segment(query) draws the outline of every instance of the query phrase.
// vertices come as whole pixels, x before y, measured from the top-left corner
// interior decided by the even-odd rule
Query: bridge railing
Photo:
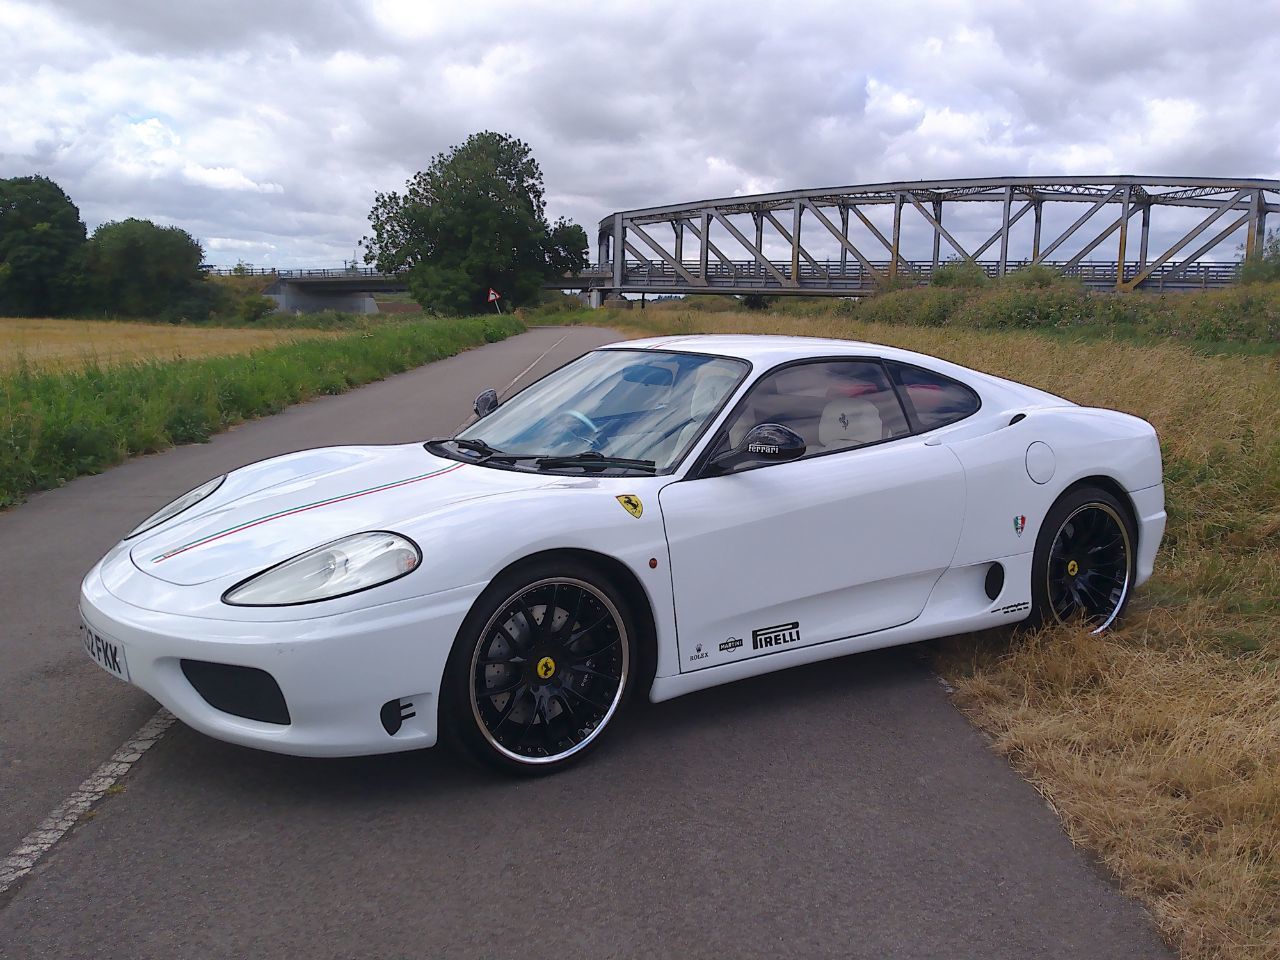
[[[400,274],[386,274],[372,267],[304,268],[269,268],[235,267],[233,268],[209,268],[206,273],[217,276],[270,276],[285,279],[331,279],[354,278],[378,278],[399,276]]]
[[[870,292],[878,286],[876,278],[857,261],[830,260],[801,263],[794,283],[779,281],[778,274],[791,281],[791,261],[770,261],[768,267],[754,260],[708,262],[704,284],[692,284],[667,262],[628,260],[623,273],[623,288],[637,293],[644,288],[674,292],[694,293],[719,288],[740,289],[744,288],[809,293]],[[1205,262],[1191,265],[1165,264],[1152,271],[1139,287],[1146,290],[1176,290],[1226,287],[1238,280],[1239,262]],[[1041,265],[1093,288],[1114,288],[1117,283],[1117,265],[1115,261],[1045,262]],[[909,278],[926,285],[935,271],[932,261],[899,261],[897,275],[900,280]],[[576,276],[585,286],[611,287],[613,283],[611,264],[598,264]],[[1000,276],[1000,262],[996,260],[975,261],[990,279]],[[1125,263],[1124,280],[1132,280],[1145,268],[1139,260]],[[890,261],[870,261],[871,268],[881,277],[889,276]],[[682,263],[685,273],[698,278],[702,267],[696,260]],[[1007,263],[1008,274],[1030,265],[1029,261]]]

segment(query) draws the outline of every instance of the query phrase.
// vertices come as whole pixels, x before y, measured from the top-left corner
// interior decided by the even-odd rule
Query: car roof
[[[929,356],[897,348],[867,342],[815,337],[764,335],[704,334],[649,338],[608,344],[604,349],[630,349],[667,350],[718,355],[743,359],[760,368],[767,368],[793,360],[822,357],[855,356],[874,356],[914,363],[925,361],[929,366],[975,372]]]
[[[988,399],[1056,406],[1071,402],[1029,386],[969,368],[925,354],[869,342],[814,337],[734,334],[700,334],[649,338],[609,344],[599,349],[622,349],[667,350],[738,358],[752,363],[755,377],[780,364],[812,358],[850,357],[876,357],[921,366],[965,383]]]

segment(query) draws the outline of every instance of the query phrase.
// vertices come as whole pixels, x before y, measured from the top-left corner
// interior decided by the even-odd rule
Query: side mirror
[[[473,408],[478,418],[482,418],[490,413],[499,406],[499,401],[498,395],[495,389],[489,388],[480,393],[475,399]]]
[[[784,462],[795,460],[803,456],[807,450],[806,442],[799,434],[787,427],[776,423],[762,423],[750,429],[737,447],[722,453],[712,459],[711,465],[725,472],[749,465]]]

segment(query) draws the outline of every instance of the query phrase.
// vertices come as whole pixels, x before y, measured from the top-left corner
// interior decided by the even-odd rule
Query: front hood
[[[480,467],[436,457],[417,444],[389,446],[326,448],[269,460],[233,471],[212,498],[138,540],[129,551],[133,562],[141,571],[173,584],[192,585],[234,576],[246,577],[315,547],[347,535],[370,530],[405,532],[404,525],[455,504],[547,485],[565,478]]]

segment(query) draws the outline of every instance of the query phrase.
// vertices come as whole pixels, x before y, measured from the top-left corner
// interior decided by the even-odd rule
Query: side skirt
[[[881,631],[829,641],[824,643],[681,674],[655,678],[649,694],[651,702],[660,702],[700,690],[780,670],[842,656],[1018,623],[1030,613],[1030,581],[1032,553],[1027,553],[952,569],[940,578],[920,616],[909,623]],[[993,602],[981,588],[991,562],[1000,562],[1005,568],[1004,588]]]

